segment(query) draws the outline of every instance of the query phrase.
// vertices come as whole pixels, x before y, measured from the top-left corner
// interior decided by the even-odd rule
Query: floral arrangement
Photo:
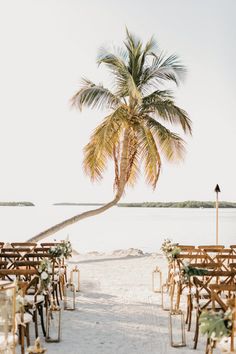
[[[49,249],[49,254],[50,254],[57,258],[66,258],[66,259],[72,256],[72,246],[69,240],[67,238],[66,240],[61,242],[61,243],[54,246]]]
[[[200,330],[202,334],[207,334],[208,338],[219,341],[223,338],[225,337],[229,337],[231,335],[232,325],[232,313],[231,309],[228,309],[225,313],[221,312],[206,311],[201,314],[199,319],[200,325]]]
[[[42,260],[38,268],[40,279],[40,281],[41,289],[45,291],[48,290],[49,286],[51,282],[51,274],[52,270],[51,265],[49,260],[45,259],[43,260]]]
[[[162,242],[161,250],[163,254],[164,254],[167,259],[170,264],[182,250],[176,245],[178,244],[172,243],[173,242],[169,239],[165,239],[163,243]]]
[[[185,282],[188,282],[191,276],[203,276],[208,274],[209,273],[207,269],[197,268],[196,268],[189,264],[189,262],[183,262],[183,267],[181,271],[182,280]]]

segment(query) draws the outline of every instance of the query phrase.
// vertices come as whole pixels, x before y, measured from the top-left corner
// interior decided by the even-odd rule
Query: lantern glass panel
[[[48,310],[46,322],[46,339],[44,339],[48,342],[60,342],[61,336],[61,308],[58,306],[54,304],[50,306]]]
[[[15,290],[15,286],[13,283],[6,281],[0,281],[0,353],[15,353],[16,338],[15,335],[15,301],[16,297]]]
[[[152,288],[153,292],[160,293],[161,293],[162,283],[162,273],[159,268],[160,267],[156,267],[156,268],[152,273]]]
[[[70,276],[70,283],[72,283],[76,286],[75,287],[76,292],[78,292],[80,291],[80,271],[76,265],[75,268],[71,271]]]
[[[76,292],[75,285],[72,283],[67,283],[64,288],[64,309],[67,310],[75,310],[75,296]]]
[[[168,288],[166,284],[163,284],[162,287],[162,309],[166,311],[169,311],[171,308],[171,299],[169,293]]]
[[[181,347],[186,346],[185,328],[184,317],[183,313],[180,309],[178,310],[174,310],[170,312],[170,334],[171,346],[174,347]]]

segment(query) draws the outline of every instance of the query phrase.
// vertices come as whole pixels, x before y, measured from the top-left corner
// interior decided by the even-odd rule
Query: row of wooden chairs
[[[35,337],[38,338],[38,317],[39,315],[43,335],[46,336],[44,321],[44,309],[46,313],[51,300],[51,295],[58,305],[62,299],[64,285],[67,280],[66,269],[63,259],[58,259],[48,252],[50,248],[56,245],[58,243],[43,243],[39,246],[34,243],[19,243],[5,244],[0,241],[0,279],[13,281],[17,280],[18,287],[21,294],[25,300],[26,304],[24,311],[17,315],[19,339],[21,347],[21,353],[24,354],[25,350],[25,336],[28,347],[30,344],[29,325],[33,320],[35,329]],[[51,275],[51,282],[50,297],[48,291],[41,292],[40,287],[40,281],[39,266],[44,259],[50,261],[52,270]]]
[[[178,245],[181,251],[169,266],[168,283],[172,306],[178,308],[184,294],[187,296],[187,309],[186,322],[188,330],[190,331],[192,322],[192,313],[195,308],[195,320],[194,349],[197,348],[199,333],[199,318],[202,312],[211,310],[218,311],[218,310],[225,311],[228,307],[228,301],[236,296],[236,246],[232,245],[228,248],[222,246],[198,246]],[[193,274],[183,280],[183,273],[187,266],[197,269],[206,270],[207,274],[202,273],[202,275]],[[206,353],[210,351],[209,340],[206,346]]]

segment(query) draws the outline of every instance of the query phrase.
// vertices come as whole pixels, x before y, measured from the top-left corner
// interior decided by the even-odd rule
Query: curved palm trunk
[[[121,159],[120,166],[120,177],[119,181],[118,188],[115,198],[110,202],[96,209],[90,210],[74,216],[61,222],[38,234],[27,240],[29,242],[37,242],[65,228],[66,227],[86,218],[100,214],[104,212],[112,207],[116,205],[121,198],[123,194],[125,188],[127,175],[127,169],[128,163],[127,159],[128,151],[128,130],[125,130],[124,134],[124,138],[123,142]]]

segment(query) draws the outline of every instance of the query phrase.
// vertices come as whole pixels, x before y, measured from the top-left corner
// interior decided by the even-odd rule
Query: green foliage
[[[232,321],[231,323],[232,315],[230,311],[229,311],[224,314],[223,312],[208,312],[206,311],[201,314],[199,319],[200,325],[200,332],[205,335],[205,334],[210,338],[214,340],[220,340],[221,338],[230,336],[232,327]]]
[[[50,254],[57,258],[66,258],[66,259],[72,256],[72,248],[71,244],[69,240],[65,240],[55,246],[51,247],[49,250],[49,254]]]
[[[185,263],[181,271],[182,278],[184,282],[188,282],[191,276],[203,276],[208,274],[209,273],[207,269],[197,268],[196,268],[189,264]]]

